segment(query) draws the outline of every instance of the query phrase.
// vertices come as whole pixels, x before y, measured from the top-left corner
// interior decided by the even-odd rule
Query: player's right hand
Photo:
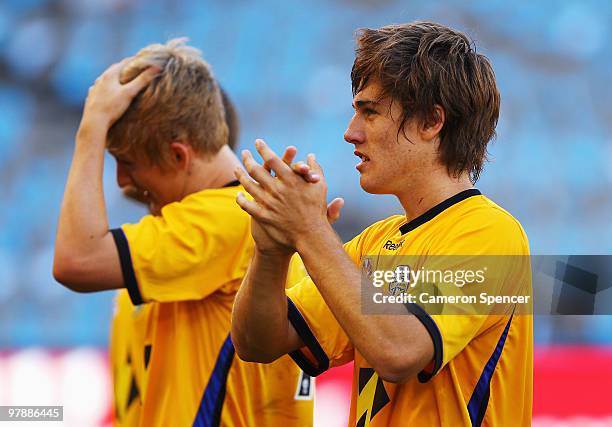
[[[265,254],[284,255],[289,255],[294,253],[295,249],[290,246],[282,233],[270,227],[265,227],[252,217],[252,235],[256,243],[258,251]],[[305,181],[313,184],[319,182],[322,177],[318,174],[313,172],[308,164],[301,161],[294,163],[293,162],[297,153],[297,148],[293,146],[287,146],[281,160],[290,167],[294,173],[301,176]],[[327,206],[327,218],[330,224],[334,223],[339,219],[341,210],[344,205],[344,200],[341,198],[334,198]],[[269,172],[271,172],[270,166],[264,162],[262,166]]]
[[[276,235],[275,230],[267,229],[253,218],[251,218],[251,230],[252,236],[256,244],[256,248],[261,254],[280,256],[291,255],[296,251],[284,243],[281,235]],[[297,153],[297,148],[293,146],[288,146],[285,151],[282,157],[283,162],[292,168],[295,174],[302,176],[305,181],[310,182],[317,182],[319,177],[310,175],[310,169],[302,167],[303,162],[292,163]],[[267,171],[271,173],[270,166],[264,163],[263,166]]]
[[[283,162],[290,166],[294,173],[302,176],[304,180],[311,183],[315,183],[320,181],[320,176],[312,172],[310,168],[305,162],[301,161],[295,162],[297,163],[292,163],[297,153],[297,148],[294,146],[288,146],[285,150],[284,154],[282,158]],[[263,167],[269,172],[271,172],[271,168],[268,164],[264,162]]]
[[[81,122],[81,127],[85,123],[108,128],[118,119],[120,118],[127,109],[135,96],[149,84],[158,74],[160,70],[156,67],[150,67],[146,69],[139,75],[128,83],[121,84],[119,80],[120,72],[133,58],[129,57],[118,63],[113,64],[99,76],[89,90],[85,105]]]
[[[317,173],[313,172],[308,164],[302,161],[292,163],[297,153],[297,148],[294,146],[288,146],[285,150],[282,159],[284,162],[292,168],[293,172],[303,177],[305,181],[312,183],[320,182],[321,177]],[[340,216],[340,212],[344,205],[344,199],[340,198],[335,198],[327,205],[327,217],[330,224],[336,223]],[[265,162],[263,165],[266,170],[270,173],[270,167]]]

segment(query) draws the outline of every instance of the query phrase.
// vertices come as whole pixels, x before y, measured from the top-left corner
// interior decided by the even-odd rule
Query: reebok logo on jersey
[[[396,250],[402,247],[404,241],[394,244],[391,240],[387,240],[384,245],[383,247],[386,249],[391,250]]]

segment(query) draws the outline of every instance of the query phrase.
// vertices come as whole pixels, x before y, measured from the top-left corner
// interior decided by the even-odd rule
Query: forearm
[[[361,277],[358,269],[345,251],[340,240],[330,226],[321,229],[310,235],[308,239],[304,239],[303,244],[298,244],[297,250],[304,263],[311,278],[319,290],[324,300],[355,347],[365,351],[365,356],[370,343],[375,349],[379,334],[371,333],[369,323],[363,321],[360,311],[361,302],[360,295]]]
[[[53,270],[54,278],[73,290],[87,292],[119,288],[124,286],[121,268],[113,237],[109,231],[103,192],[103,172],[104,152],[107,133],[110,127],[127,109],[135,96],[161,71],[155,67],[150,67],[128,83],[121,85],[119,77],[121,71],[131,58],[126,59],[109,67],[96,81],[90,89],[86,100],[81,123],[76,138],[74,155],[68,177],[58,223]]]
[[[322,227],[316,233],[312,233],[297,249],[310,275],[328,306],[354,346],[378,373],[384,379],[394,382],[400,382],[417,373],[431,360],[431,344],[424,328],[414,316],[410,316],[403,306],[397,307],[398,311],[395,315],[364,315],[361,310],[362,275],[359,269],[345,251],[340,240],[331,227]]]
[[[329,224],[325,205],[327,185],[324,180],[315,184],[303,182],[263,141],[257,140],[256,147],[263,160],[278,176],[272,177],[266,168],[256,163],[249,152],[243,152],[243,162],[248,173],[255,183],[238,170],[237,175],[247,191],[254,197],[253,201],[239,195],[236,202],[257,221],[268,226],[269,236],[279,244],[295,248],[300,255],[313,281],[330,309],[356,349],[360,352],[384,380],[400,382],[415,374],[433,359],[433,345],[426,328],[405,310],[398,316],[365,316],[360,312],[361,273],[345,252],[341,242]],[[259,335],[265,336],[267,341],[261,343],[263,352],[276,336],[282,340],[282,330],[271,333],[263,330],[265,323],[280,321],[280,314],[260,313],[256,315],[255,298],[245,310],[251,313],[251,317],[235,319],[237,332],[243,331],[243,335],[237,334],[238,339],[260,339]],[[247,320],[258,319],[257,334],[251,338],[247,332]],[[322,170],[312,155],[308,155],[308,166],[321,177]],[[249,277],[244,293],[253,292],[253,283]],[[272,307],[260,305],[259,310],[266,311]],[[285,302],[275,302],[285,310]],[[263,294],[259,299],[268,298]]]
[[[68,176],[59,218],[55,249],[55,263],[57,268],[71,264],[87,262],[88,256],[96,253],[102,247],[101,242],[109,233],[109,229],[103,193],[103,167],[106,130],[103,125],[83,123],[77,133],[74,153]]]
[[[285,283],[290,260],[290,256],[275,256],[263,255],[256,250],[248,271],[239,290],[235,300],[232,317],[232,338],[239,356],[244,360],[262,362],[270,362],[283,355],[300,347],[299,338],[289,323],[287,315],[287,301],[285,291]]]

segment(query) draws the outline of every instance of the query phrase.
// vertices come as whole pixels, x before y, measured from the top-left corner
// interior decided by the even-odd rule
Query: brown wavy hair
[[[356,55],[351,74],[353,95],[363,90],[370,80],[377,80],[382,86],[381,98],[387,96],[400,103],[403,110],[399,129],[403,131],[408,120],[415,119],[424,124],[436,123],[435,105],[441,106],[445,113],[445,121],[441,130],[439,154],[442,162],[454,177],[466,172],[474,184],[479,177],[487,156],[486,146],[494,137],[500,109],[500,96],[491,64],[485,56],[475,51],[474,45],[465,34],[439,24],[428,22],[416,22],[406,24],[385,26],[378,29],[358,29]]]

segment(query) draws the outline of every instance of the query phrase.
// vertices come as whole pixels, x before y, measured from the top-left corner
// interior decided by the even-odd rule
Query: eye
[[[373,109],[369,108],[365,108],[363,111],[364,115],[367,117],[377,114],[377,111]]]
[[[133,164],[131,161],[123,160],[117,160],[118,164],[125,168],[130,168],[134,165]]]

